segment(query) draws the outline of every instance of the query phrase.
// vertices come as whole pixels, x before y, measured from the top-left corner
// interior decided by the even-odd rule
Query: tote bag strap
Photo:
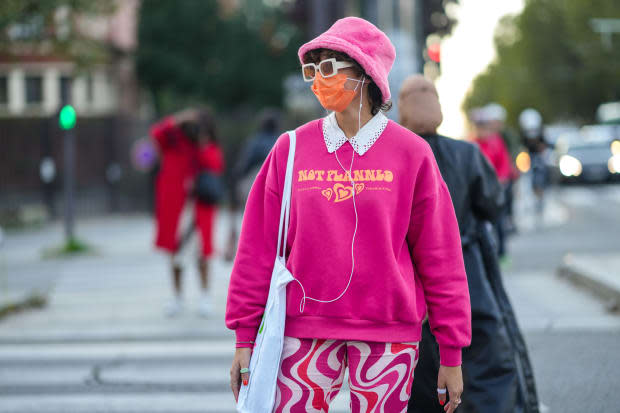
[[[285,180],[282,197],[281,208],[278,236],[277,255],[284,258],[285,254],[289,223],[292,183],[292,179],[294,160],[296,145],[296,134],[294,130],[288,132],[290,141],[289,146],[289,150]]]

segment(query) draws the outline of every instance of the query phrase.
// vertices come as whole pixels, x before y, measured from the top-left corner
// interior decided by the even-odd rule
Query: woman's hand
[[[188,108],[173,114],[175,124],[180,125],[189,122],[196,122],[198,118],[198,113],[196,109],[192,108]]]
[[[245,368],[249,368],[250,360],[252,349],[250,348],[237,348],[232,362],[232,366],[230,372],[230,384],[236,402],[237,402],[241,384],[243,381],[243,385],[247,385],[249,378],[249,373],[240,374],[240,369]]]
[[[443,405],[446,403],[446,392],[440,393],[440,389],[446,389],[450,396],[450,400],[444,407],[445,413],[453,413],[461,402],[460,398],[463,390],[463,383],[461,366],[450,367],[441,365],[438,374],[438,395],[440,404]]]

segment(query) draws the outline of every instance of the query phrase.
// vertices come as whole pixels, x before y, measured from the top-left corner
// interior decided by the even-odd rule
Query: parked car
[[[614,179],[620,179],[620,128],[616,125],[589,125],[581,128],[578,135],[573,134],[560,137],[555,147],[556,176],[560,182],[583,182],[590,183],[605,182]]]

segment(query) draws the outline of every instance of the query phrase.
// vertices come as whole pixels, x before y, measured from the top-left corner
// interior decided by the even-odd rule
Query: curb
[[[620,312],[620,275],[607,272],[597,271],[584,263],[570,254],[564,257],[563,262],[557,269],[558,276],[565,278],[579,286],[584,287],[599,297],[605,300],[607,309],[611,312]]]

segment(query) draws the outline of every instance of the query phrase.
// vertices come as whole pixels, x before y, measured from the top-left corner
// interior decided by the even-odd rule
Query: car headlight
[[[572,156],[568,155],[563,155],[559,161],[559,167],[560,171],[563,175],[567,177],[574,176],[579,176],[582,171],[582,165],[580,161],[576,158]]]
[[[608,162],[608,168],[611,173],[620,173],[620,150],[619,152],[611,157],[610,158]]]
[[[615,140],[611,143],[610,147],[612,154],[618,156],[620,155],[620,140]]]

